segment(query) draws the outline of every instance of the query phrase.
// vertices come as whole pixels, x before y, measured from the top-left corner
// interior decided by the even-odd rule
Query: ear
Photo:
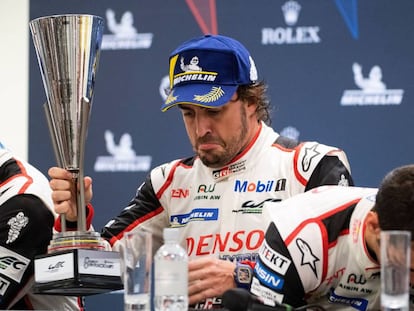
[[[367,215],[365,219],[365,241],[367,245],[368,249],[369,249],[374,253],[375,253],[376,258],[376,262],[380,260],[380,243],[379,245],[380,237],[380,233],[381,231],[379,225],[378,216],[376,212],[370,211]]]
[[[378,216],[376,212],[372,211],[371,211],[367,214],[366,218],[365,223],[366,221],[366,230],[371,234],[378,237],[379,238],[381,229],[380,231]]]
[[[257,107],[257,103],[253,102],[247,102],[246,108],[247,114],[250,118],[250,116],[255,116],[256,114]]]

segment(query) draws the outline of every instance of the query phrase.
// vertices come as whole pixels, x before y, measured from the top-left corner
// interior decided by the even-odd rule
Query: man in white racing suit
[[[153,233],[155,251],[161,244],[163,228],[172,226],[181,228],[181,244],[187,249],[189,257],[190,304],[197,304],[196,308],[213,308],[221,306],[221,299],[217,298],[227,289],[238,285],[233,276],[236,262],[255,259],[269,221],[262,213],[264,203],[270,201],[280,201],[320,185],[353,185],[348,162],[345,153],[340,149],[315,142],[299,143],[281,136],[266,124],[269,120],[268,101],[265,95],[266,85],[262,82],[257,82],[257,73],[253,61],[245,47],[235,40],[227,37],[207,35],[185,42],[173,52],[170,58],[170,93],[162,109],[164,111],[174,106],[179,107],[189,137],[196,155],[161,165],[152,170],[145,181],[138,189],[135,197],[119,216],[110,221],[102,231],[102,236],[106,238],[115,250],[121,249],[124,232],[145,228]],[[56,212],[65,213],[68,220],[76,220],[76,209],[70,191],[71,174],[62,169],[52,167],[49,171]],[[85,195],[87,203],[92,199],[91,180],[88,176],[85,180]],[[197,71],[186,66],[197,56]]]
[[[30,164],[17,158],[0,143],[0,309],[37,310],[60,310],[69,311],[82,309],[78,298],[34,294],[32,289],[34,278],[34,257],[46,253],[48,245],[52,237],[52,231],[55,218],[55,214],[52,208],[51,191],[47,178]]]
[[[379,189],[373,188],[326,186],[319,187],[281,202],[265,204],[264,212],[271,220],[253,270],[253,276],[250,291],[266,304],[271,305],[275,303],[286,304],[296,307],[312,304],[316,304],[328,310],[380,310],[380,234],[381,230],[407,230],[414,234],[414,165],[396,168],[385,177]],[[411,271],[413,271],[414,260],[411,256]],[[414,284],[414,274],[411,272],[411,284]],[[411,255],[414,256],[413,245]]]

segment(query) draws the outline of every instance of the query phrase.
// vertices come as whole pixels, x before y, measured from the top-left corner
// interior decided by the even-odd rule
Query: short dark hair
[[[269,125],[271,124],[270,109],[270,101],[267,95],[267,86],[264,81],[260,81],[252,84],[239,86],[237,90],[238,99],[242,100],[246,102],[253,102],[257,104],[256,112],[257,114],[257,119],[264,122]]]
[[[381,230],[406,230],[410,231],[412,235],[412,240],[414,237],[414,165],[407,165],[396,168],[386,175],[381,183],[376,197],[376,201],[374,209],[377,213]]]

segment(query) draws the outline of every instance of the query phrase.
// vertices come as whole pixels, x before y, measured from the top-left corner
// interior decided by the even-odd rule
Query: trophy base
[[[68,231],[66,232],[59,232],[54,234],[52,239],[48,247],[48,254],[55,253],[55,252],[64,251],[72,249],[87,249],[102,250],[102,251],[106,249],[106,244],[105,240],[101,237],[99,233],[94,231]]]
[[[123,285],[121,280],[120,257],[118,252],[83,249],[73,249],[35,257],[35,277],[34,292],[38,294],[49,295],[76,296],[85,296],[99,294],[122,289]]]

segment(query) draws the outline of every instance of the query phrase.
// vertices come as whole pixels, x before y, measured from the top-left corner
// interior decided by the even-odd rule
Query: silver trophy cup
[[[101,17],[90,15],[79,15],[71,14],[49,16],[33,19],[29,24],[47,99],[44,108],[54,151],[59,166],[72,172],[74,186],[77,191],[77,231],[67,231],[65,218],[62,216],[62,232],[54,234],[48,249],[48,256],[41,256],[35,259],[35,280],[39,292],[53,294],[78,295],[93,294],[119,288],[119,262],[117,253],[105,251],[105,243],[98,232],[88,231],[86,227],[86,212],[84,197],[84,159],[86,138],[92,103],[96,72],[98,67],[104,22]],[[62,261],[72,268],[74,274],[69,277]],[[51,274],[49,270],[51,266],[58,270]],[[90,268],[82,270],[81,266]]]

